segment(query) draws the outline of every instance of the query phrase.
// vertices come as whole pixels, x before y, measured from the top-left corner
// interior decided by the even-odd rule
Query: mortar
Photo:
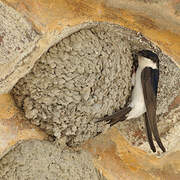
[[[31,26],[27,27],[35,30],[36,38],[34,42],[32,42],[34,46],[33,50],[26,48],[26,53],[18,59],[14,55],[15,61],[10,64],[6,63],[0,65],[4,73],[0,75],[3,79],[1,77],[1,93],[7,93],[14,85],[18,80],[30,71],[37,59],[52,46],[70,34],[86,26],[86,21],[90,26],[92,21],[103,21],[118,24],[135,30],[143,33],[150,40],[154,42],[167,54],[173,58],[172,60],[178,64],[179,60],[180,44],[179,39],[179,26],[178,9],[174,10],[176,6],[177,1],[168,1],[161,3],[146,4],[133,0],[128,2],[119,0],[109,1],[98,1],[94,0],[86,1],[75,1],[68,4],[66,0],[58,1],[47,1],[41,0],[37,2],[13,0],[13,1],[5,0],[4,2],[16,9],[15,13],[20,12],[20,16],[15,16],[25,18],[21,22],[25,20]],[[174,144],[175,148],[171,149],[176,152],[168,154],[158,159],[151,155],[147,154],[133,146],[128,145],[127,141],[120,136],[119,132],[112,128],[108,134],[101,136],[100,141],[96,141],[96,138],[87,144],[87,149],[94,157],[95,164],[103,173],[109,179],[124,179],[128,177],[133,177],[133,179],[146,178],[157,179],[157,177],[162,179],[167,178],[174,179],[178,179],[178,161],[179,157],[178,150],[178,142]],[[39,130],[25,121],[21,114],[16,116],[17,111],[9,95],[1,95],[2,104],[0,129],[2,129],[0,138],[2,139],[0,149],[3,154],[21,139],[37,138],[35,139],[46,137]],[[179,101],[177,97],[168,109],[169,111],[168,118],[173,119],[178,118],[178,111]],[[13,72],[11,67],[14,67]]]
[[[168,137],[168,132],[173,127],[178,128],[179,119],[175,119],[170,125],[169,119],[164,117],[164,113],[168,113],[168,108],[180,91],[180,71],[177,66],[173,63],[167,55],[163,54],[161,50],[139,33],[119,26],[105,23],[95,23],[94,27],[83,29],[71,35],[49,49],[36,63],[30,73],[20,80],[11,91],[17,105],[24,111],[26,117],[32,124],[36,125],[42,129],[48,134],[59,139],[63,137],[67,137],[67,144],[70,146],[78,145],[95,136],[104,130],[105,123],[94,123],[98,118],[110,114],[116,110],[123,107],[127,103],[131,93],[131,81],[133,54],[143,49],[150,49],[158,54],[160,61],[160,76],[157,103],[157,115],[160,115],[160,134],[163,134],[164,138]],[[137,118],[139,119],[126,121],[117,125],[120,129],[120,133],[124,135],[132,144],[139,146],[147,142],[143,118]],[[172,139],[166,140],[166,148],[170,151],[173,143]],[[173,138],[176,139],[177,137],[174,133]],[[149,148],[144,148],[144,150],[149,150]]]

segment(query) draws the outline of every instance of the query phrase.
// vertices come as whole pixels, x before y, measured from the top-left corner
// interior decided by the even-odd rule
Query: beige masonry
[[[91,25],[92,22],[107,22],[117,24],[140,32],[146,37],[160,47],[164,53],[171,57],[176,64],[180,67],[180,17],[179,0],[172,0],[160,1],[150,0],[146,3],[140,0],[132,0],[128,1],[120,0],[75,0],[71,1],[67,0],[43,0],[33,1],[29,0],[25,1],[15,0],[0,0],[0,18],[1,22],[0,39],[0,95],[0,112],[0,149],[1,157],[14,145],[20,140],[33,138],[38,139],[43,139],[48,136],[42,132],[37,128],[29,124],[25,121],[23,116],[15,106],[10,94],[3,94],[9,92],[18,80],[30,71],[37,59],[53,45],[70,34]],[[109,133],[96,138],[87,142],[83,148],[89,151],[93,156],[94,163],[97,168],[103,172],[104,176],[108,179],[142,179],[179,179],[180,175],[180,145],[178,141],[175,145],[174,151],[160,158],[148,154],[128,144],[116,128],[112,128]],[[179,113],[180,95],[169,105],[170,119],[179,118]]]

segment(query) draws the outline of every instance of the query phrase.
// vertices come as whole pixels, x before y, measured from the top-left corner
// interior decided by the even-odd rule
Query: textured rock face
[[[103,123],[93,123],[96,119],[113,112],[117,109],[122,108],[125,104],[130,94],[131,84],[132,54],[141,49],[152,49],[159,55],[160,61],[160,77],[158,99],[158,115],[168,111],[168,107],[179,92],[179,86],[180,82],[179,78],[180,72],[177,66],[155,46],[147,40],[140,34],[120,27],[120,26],[103,23],[89,29],[85,29],[71,35],[53,47],[38,60],[31,72],[19,81],[12,91],[12,93],[18,106],[24,110],[26,118],[36,125],[43,129],[49,134],[58,138],[66,136],[68,145],[76,145],[94,136],[103,130]],[[141,137],[137,136],[135,132],[139,131],[143,132],[144,125],[142,120],[137,119],[134,124],[130,121],[125,122],[118,125],[121,131],[133,144],[140,145],[145,141],[145,134]],[[128,131],[130,126],[133,131]]]
[[[31,24],[27,22],[25,18],[24,18],[17,12],[13,9],[0,2],[0,56],[0,94],[4,91],[9,90],[13,86],[11,82],[12,80],[9,80],[9,75],[10,76],[14,76],[12,74],[16,72],[19,66],[21,66],[23,62],[23,58],[30,54],[34,49],[36,47],[36,43],[39,39],[40,37],[38,33],[34,30]],[[11,83],[8,83],[8,79],[10,82]],[[17,73],[21,74],[20,72]],[[26,71],[28,70],[23,70]]]
[[[20,60],[20,56],[22,58],[32,51],[34,47],[34,44],[37,40],[38,35],[29,23],[19,14],[14,10],[1,2],[0,3],[0,18],[1,22],[0,27],[0,48],[0,63],[2,64],[7,63],[12,60],[16,58]]]
[[[0,160],[0,179],[7,180],[13,179],[26,180],[24,179],[32,180],[36,179],[43,180],[47,179],[52,180],[71,179],[78,180],[82,179],[93,180],[103,179],[97,171],[93,165],[91,158],[89,154],[83,151],[78,151],[78,152],[68,149],[63,149],[62,147],[51,144],[51,142],[34,140],[35,141],[30,141],[24,142],[19,145],[12,150]]]
[[[132,0],[127,2],[123,0],[113,0],[99,1],[114,3],[114,6],[110,6],[102,4],[98,5],[96,0],[84,1],[74,1],[74,3],[67,5],[67,0],[43,1],[45,0],[33,1],[6,0],[6,2],[31,20],[35,26],[39,29],[42,34],[57,31],[60,33],[67,26],[72,26],[89,21],[102,21],[120,24],[126,27],[142,32],[147,37],[157,44],[168,54],[174,58],[176,62],[180,64],[180,52],[179,9],[179,4],[177,0],[158,1],[159,4],[153,3],[157,0]],[[101,164],[103,162],[102,157],[107,158],[107,164],[103,166],[108,170],[110,169],[109,176],[118,179],[123,179],[130,178],[129,172],[132,172],[132,179],[139,179],[141,173],[143,179],[145,179],[145,174],[142,170],[146,170],[148,174],[157,174],[154,176],[150,176],[149,179],[157,179],[161,173],[161,179],[179,179],[180,175],[179,171],[179,152],[173,158],[164,157],[165,161],[160,165],[159,169],[154,164],[158,165],[158,161],[147,161],[145,160],[147,153],[140,152],[141,156],[137,157],[142,165],[141,171],[139,168],[139,163],[136,162],[134,157],[137,155],[138,150],[134,152],[128,150],[129,157],[123,154],[128,148],[122,143],[122,139],[118,137],[119,143],[115,141],[114,149],[112,148],[104,149],[105,145],[109,143],[109,141],[105,142],[99,152],[96,151],[98,160]],[[1,74],[4,78],[3,72],[9,71],[7,78],[0,82],[0,93],[8,92],[21,76],[27,73],[32,66],[29,67],[29,62],[34,61],[42,55],[39,52],[40,47],[42,53],[53,44],[47,41],[52,39],[52,34],[47,36],[43,40],[35,49],[39,53],[33,56],[29,55],[22,62],[20,58],[14,57],[19,63],[15,72],[11,74],[12,66],[17,65],[16,61],[8,64],[1,64]],[[162,134],[167,133],[167,129],[170,129],[169,136],[178,142],[179,123],[175,123],[180,120],[178,109],[176,109],[165,115],[160,117],[160,123],[157,127],[164,127],[165,131],[162,131]],[[165,71],[166,62],[163,58],[168,58],[163,56],[161,58],[161,64],[163,61],[165,65],[161,65],[161,74],[164,70],[164,80],[168,77],[167,73],[171,72],[177,79],[178,75],[177,67],[169,61],[170,62]],[[7,141],[6,137],[9,130],[6,122],[7,117],[6,112],[2,115],[6,118],[2,121],[0,123],[6,126],[1,132],[4,136],[0,144],[2,149],[2,141]],[[127,133],[123,135],[129,139],[126,135],[130,128],[133,134],[134,125],[138,125],[139,119],[129,122],[128,126],[120,132]],[[131,142],[141,143],[141,136],[143,124],[140,123],[138,131],[134,132],[137,135],[129,135],[137,137],[134,140],[130,139]],[[10,119],[11,132],[13,136],[13,144],[19,140],[14,135],[14,129],[18,129],[15,120]],[[174,97],[170,95],[172,99],[163,98],[163,104],[165,104],[165,110],[163,110],[163,105],[158,112],[167,111],[167,107],[166,102],[170,102]],[[166,85],[165,81],[162,81],[166,91],[171,90],[174,96],[177,91],[174,91]],[[23,137],[20,133],[21,138],[30,138],[31,136],[28,129]],[[133,158],[129,165],[129,171],[124,171],[124,166],[128,166],[129,159]],[[174,85],[174,79],[169,78],[167,82]],[[145,165],[152,164],[152,169],[146,169]],[[114,139],[117,139],[118,132],[114,130]],[[174,145],[174,150],[180,150],[176,143]],[[106,154],[99,157],[99,153],[103,153],[108,152],[109,156]],[[147,2],[145,6],[136,2]],[[170,128],[173,126],[176,127],[176,133],[173,135],[174,128]],[[159,95],[166,95],[163,90]],[[178,90],[179,84],[177,83],[175,89]],[[170,141],[165,138],[166,143],[170,143]],[[109,134],[101,139],[106,139],[109,135]],[[1,101],[2,110],[4,105]],[[102,145],[102,140],[98,143]],[[94,144],[92,150],[94,154]],[[148,144],[145,149],[149,149]],[[137,136],[139,132],[140,132],[140,136]],[[159,98],[161,103],[162,98]],[[117,154],[117,157],[112,156]],[[118,5],[119,1],[122,3]],[[127,12],[133,12],[133,14],[129,13]],[[27,65],[26,68],[22,66]],[[122,148],[121,152],[118,151]],[[23,67],[20,70],[19,67]],[[163,165],[166,165],[163,169]],[[114,173],[115,170],[118,173]]]

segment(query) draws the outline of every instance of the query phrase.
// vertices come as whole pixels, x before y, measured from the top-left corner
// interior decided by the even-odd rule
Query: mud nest
[[[160,76],[158,100],[158,115],[167,112],[168,106],[178,94],[180,82],[179,78],[180,72],[174,63],[165,55],[161,51],[161,50],[145,38],[139,33],[123,28],[119,26],[105,23],[101,23],[93,27],[81,30],[71,35],[49,49],[35,64],[31,72],[19,81],[12,90],[12,93],[18,106],[24,110],[26,118],[34,124],[45,130],[48,134],[58,138],[66,136],[68,145],[76,145],[94,136],[103,130],[104,124],[100,123],[98,124],[93,122],[98,118],[108,114],[112,114],[115,110],[123,107],[127,101],[131,91],[131,74],[133,59],[132,54],[139,50],[146,49],[150,49],[158,54],[160,59]],[[126,127],[120,129],[126,132],[130,129]],[[122,122],[121,127],[124,127]]]

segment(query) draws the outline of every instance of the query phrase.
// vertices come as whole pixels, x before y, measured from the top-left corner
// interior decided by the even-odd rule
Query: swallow
[[[133,69],[132,82],[133,87],[132,92],[131,99],[130,103],[110,116],[106,116],[96,121],[97,122],[105,121],[106,122],[111,126],[112,126],[120,121],[128,120],[131,119],[136,118],[144,114],[145,116],[145,125],[147,137],[150,147],[153,152],[157,152],[153,141],[153,136],[161,150],[165,153],[166,150],[161,141],[158,130],[157,125],[156,108],[157,110],[157,95],[159,76],[159,59],[157,55],[153,52],[149,50],[142,50],[138,52],[137,51],[136,56],[135,56],[137,60]]]

